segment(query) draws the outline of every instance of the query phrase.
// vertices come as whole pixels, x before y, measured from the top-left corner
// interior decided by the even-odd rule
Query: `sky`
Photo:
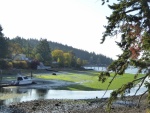
[[[115,41],[117,41],[120,39],[117,37],[108,37],[104,43],[100,44],[102,38],[102,34],[105,30],[103,26],[107,24],[106,16],[109,16],[111,14],[111,10],[107,6],[107,4],[103,6],[101,0],[0,0],[1,7],[0,8],[0,25],[2,26],[4,35],[10,39],[15,38],[17,35],[26,39],[32,38],[40,40],[41,38],[50,41],[56,42],[76,48],[84,50],[90,52],[94,52],[97,54],[102,54],[108,57],[115,59],[117,58],[116,55],[120,54],[121,50],[117,47]]]

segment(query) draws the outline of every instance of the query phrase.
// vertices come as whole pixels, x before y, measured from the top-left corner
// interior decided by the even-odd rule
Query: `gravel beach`
[[[11,104],[8,106],[2,107],[5,108],[5,112],[4,111],[2,112],[0,111],[1,113],[108,113],[108,111],[106,111],[106,103],[107,99],[101,99],[103,100],[98,99],[80,100],[60,100],[51,99],[47,100],[37,100],[25,102]],[[141,107],[136,107],[136,103],[138,102],[138,96],[135,97],[133,102],[129,104],[122,103],[119,101],[115,102],[112,107],[111,112],[112,113],[146,113],[147,104],[146,103],[146,96],[145,94],[141,101],[140,106]],[[127,97],[128,103],[129,101],[131,102],[132,97]]]

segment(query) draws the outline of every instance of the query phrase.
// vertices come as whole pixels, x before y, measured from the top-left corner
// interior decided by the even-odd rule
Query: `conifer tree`
[[[129,66],[133,66],[137,68],[138,68],[138,72],[134,75],[134,80],[124,85],[120,88],[119,89],[112,92],[108,104],[108,108],[111,108],[112,102],[116,99],[117,99],[118,95],[122,95],[120,96],[123,97],[128,88],[129,91],[138,81],[140,83],[139,88],[138,87],[137,92],[143,84],[144,86],[144,82],[146,78],[150,78],[150,0],[118,0],[117,2],[107,6],[112,10],[112,14],[108,17],[107,16],[108,23],[109,24],[105,26],[105,31],[103,34],[102,43],[104,42],[107,37],[111,36],[111,37],[116,35],[119,34],[121,35],[121,41],[115,43],[122,49],[123,53],[120,55],[118,55],[118,59],[113,62],[108,68],[108,72],[101,72],[99,78],[100,81],[105,82],[105,81],[110,74],[109,71],[114,71],[115,75],[114,76],[110,82],[109,87],[114,79],[117,75],[123,75],[125,71]],[[146,92],[142,94],[148,93],[148,104],[150,104],[150,84],[148,81],[145,85],[146,88],[147,86],[147,90]],[[140,78],[137,76],[143,71],[141,70],[145,70],[144,72],[144,76]],[[103,4],[105,4],[106,0],[102,0]]]
[[[50,65],[52,61],[51,52],[51,51],[48,41],[45,39],[41,39],[39,43],[36,48],[36,53],[40,55],[41,59],[43,59],[42,62],[46,65]]]
[[[0,24],[0,58],[6,58],[8,54],[8,42],[6,36],[5,38],[2,32],[3,29],[2,28]]]

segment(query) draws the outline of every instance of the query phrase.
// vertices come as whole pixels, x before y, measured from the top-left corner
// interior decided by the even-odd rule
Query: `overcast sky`
[[[119,39],[115,37],[113,38],[107,38],[105,42],[101,46],[100,42],[102,37],[102,33],[104,30],[103,25],[107,25],[106,15],[107,16],[111,15],[111,10],[106,6],[108,5],[102,6],[101,0],[0,0],[0,23],[3,28],[3,32],[6,37],[13,38],[19,36],[27,39],[30,38],[34,38],[38,39],[42,38],[51,41],[60,43],[65,44],[72,47],[84,50],[91,52],[95,52],[97,54],[102,54],[112,58],[116,60],[116,56],[122,51],[116,46],[115,41]]]

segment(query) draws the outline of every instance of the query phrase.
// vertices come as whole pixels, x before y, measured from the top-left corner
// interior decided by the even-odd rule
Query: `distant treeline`
[[[80,67],[84,65],[106,66],[110,64],[113,60],[112,59],[100,54],[95,54],[94,52],[90,53],[87,51],[86,51],[79,49],[74,48],[70,46],[64,45],[56,42],[48,41],[46,40],[48,39],[42,39],[42,38],[39,40],[31,38],[30,39],[26,39],[18,36],[12,39],[5,37],[4,36],[2,32],[2,28],[0,25],[0,68],[16,68],[23,66],[23,68],[30,68],[36,64],[40,63],[41,62],[45,65],[53,67]],[[34,62],[31,64],[29,63]]]
[[[90,52],[83,50],[74,48],[70,46],[64,45],[56,42],[48,41],[49,46],[51,50],[52,53],[55,50],[61,50],[66,53],[69,52],[76,56],[76,58],[80,58],[82,60],[86,61],[86,64],[91,65],[95,65],[106,66],[110,64],[113,60],[112,59],[105,56],[101,54],[95,54],[94,52]],[[32,54],[42,39],[40,40],[30,38],[32,39],[26,39],[19,37],[17,37],[12,39],[11,38],[10,42],[17,44],[23,49],[25,50],[25,49],[27,50],[22,53],[25,54],[27,55],[25,56],[33,56],[30,54]]]
[[[108,57],[101,54],[97,54],[94,52],[90,52],[83,50],[74,48],[70,46],[65,45],[55,42],[53,42],[49,41],[50,46],[52,50],[59,49],[63,50],[64,51],[72,51],[76,56],[76,57],[86,60],[88,63],[88,65],[96,65],[105,66],[103,65],[107,66],[113,61],[112,59]],[[93,45],[88,45],[91,46]]]

